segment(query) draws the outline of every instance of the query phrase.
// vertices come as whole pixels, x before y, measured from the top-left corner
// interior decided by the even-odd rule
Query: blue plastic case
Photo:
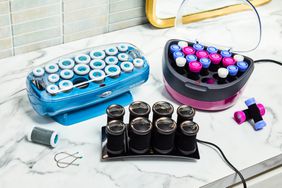
[[[149,66],[147,60],[139,49],[134,45],[127,43],[114,43],[116,44],[111,44],[87,49],[75,52],[55,59],[48,62],[49,68],[41,69],[37,72],[44,70],[44,75],[39,75],[33,71],[28,75],[26,80],[28,97],[32,106],[36,112],[43,116],[50,116],[58,122],[64,125],[70,125],[99,115],[104,114],[108,105],[116,103],[123,105],[127,105],[132,102],[132,97],[130,93],[130,89],[147,81],[149,74]],[[50,68],[54,68],[54,64],[58,65],[58,62],[64,59],[71,59],[75,61],[75,65],[82,64],[88,65],[87,61],[78,63],[75,60],[78,55],[85,54],[90,56],[90,52],[94,54],[93,50],[98,51],[106,52],[106,57],[102,59],[104,60],[108,57],[107,52],[113,56],[118,57],[119,53],[124,53],[128,55],[127,58],[120,58],[116,65],[120,66],[123,61],[125,61],[123,68],[118,76],[112,76],[106,74],[104,80],[98,83],[96,79],[91,79],[89,72],[85,75],[79,75],[75,73],[72,78],[68,79],[67,83],[71,82],[70,86],[67,90],[58,88],[63,85],[62,77],[53,76],[54,83],[51,83],[48,77],[51,74],[46,71]],[[56,92],[46,92],[49,85],[53,85]],[[133,71],[127,71],[126,67],[134,66]],[[60,67],[59,70],[52,74],[60,75],[62,70]],[[108,72],[112,70],[117,71],[117,67],[114,67],[114,69],[108,68]],[[111,51],[115,51],[117,48],[118,50],[117,54],[113,55]],[[101,73],[93,73],[93,75],[101,76]],[[81,60],[86,60],[87,58],[82,57]],[[84,65],[82,66],[77,66],[83,69]],[[93,60],[93,54],[90,59]],[[110,65],[111,61],[107,60]],[[102,71],[106,71],[103,67]],[[89,67],[92,70],[96,70]],[[142,64],[139,63],[141,60]]]

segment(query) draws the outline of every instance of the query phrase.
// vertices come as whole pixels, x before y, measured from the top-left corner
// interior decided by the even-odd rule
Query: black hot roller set
[[[107,125],[102,128],[102,159],[108,159],[129,157],[156,156],[176,158],[191,158],[198,159],[200,158],[197,145],[196,137],[199,130],[199,127],[197,123],[193,122],[193,118],[195,114],[195,110],[191,107],[186,105],[182,105],[177,108],[177,121],[173,120],[172,117],[174,111],[174,107],[169,102],[161,101],[154,103],[151,110],[150,105],[142,101],[135,101],[129,105],[129,122],[125,124],[123,120],[124,118],[125,110],[122,106],[114,104],[108,107],[106,111],[107,113]],[[149,118],[150,112],[153,111],[152,122]]]

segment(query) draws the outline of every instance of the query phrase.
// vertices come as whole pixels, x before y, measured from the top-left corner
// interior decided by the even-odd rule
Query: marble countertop
[[[143,100],[152,105],[155,101],[164,100],[170,101],[176,108],[178,104],[166,92],[163,85],[161,64],[163,48],[167,40],[171,38],[171,31],[155,29],[148,25],[142,25],[114,32],[30,53],[1,60],[0,78],[1,82],[0,103],[0,188],[25,187],[33,188],[61,187],[102,187],[180,187],[212,187],[212,182],[233,174],[232,170],[224,163],[219,155],[215,150],[203,145],[199,145],[201,159],[195,162],[182,160],[128,160],[105,162],[100,162],[100,154],[101,150],[100,135],[101,126],[106,125],[106,115],[102,116],[67,127],[62,126],[50,119],[39,116],[32,108],[28,100],[25,89],[25,79],[29,71],[51,59],[76,50],[104,44],[123,41],[132,43],[139,47],[144,52],[148,59],[151,67],[151,71],[149,79],[146,83],[132,91],[135,100]],[[255,66],[255,69],[242,96],[235,106],[221,112],[197,112],[195,120],[200,126],[198,138],[216,143],[221,147],[230,161],[240,170],[253,166],[252,170],[245,173],[255,174],[261,170],[265,170],[282,163],[282,117],[281,110],[282,102],[281,75],[282,67],[272,64],[260,64]],[[259,11],[263,20],[263,38],[259,48],[246,54],[254,59],[269,58],[281,60],[282,54],[282,2],[273,0],[270,4],[260,7]],[[245,108],[243,101],[250,97],[254,97],[266,106],[267,112],[264,118],[268,125],[263,130],[255,132],[249,123],[238,126],[232,118],[233,111]],[[30,126],[39,126],[58,130],[63,136],[57,148],[52,149],[26,141],[25,135]],[[53,158],[55,154],[64,151],[71,153],[78,152],[84,157],[76,162],[80,165],[62,169],[58,168]],[[236,181],[233,176],[227,182],[221,181],[213,187],[222,187],[231,184]],[[204,31],[206,25],[211,28],[215,22],[211,21],[194,28]]]

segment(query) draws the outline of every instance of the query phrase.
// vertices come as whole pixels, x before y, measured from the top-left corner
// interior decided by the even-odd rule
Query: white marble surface
[[[1,82],[0,103],[0,188],[29,187],[29,188],[66,187],[135,187],[199,187],[233,173],[222,160],[216,151],[206,146],[199,145],[201,159],[196,162],[187,161],[143,160],[131,160],[112,162],[100,162],[100,127],[106,123],[105,115],[68,127],[62,126],[47,118],[41,117],[33,111],[28,101],[25,89],[25,79],[28,72],[34,67],[56,57],[72,51],[103,44],[124,41],[133,43],[142,49],[149,60],[151,67],[151,74],[147,83],[133,90],[135,100],[144,100],[151,104],[159,100],[169,100],[177,107],[177,105],[166,92],[163,86],[161,64],[163,49],[166,41],[171,37],[166,30],[157,30],[148,25],[143,25],[83,40],[1,60],[0,78]],[[223,149],[227,156],[238,169],[243,169],[256,164],[280,154],[282,150],[282,130],[281,123],[282,119],[281,110],[282,102],[281,75],[282,67],[271,64],[261,64],[255,66],[255,70],[248,83],[244,93],[236,105],[226,111],[210,113],[204,112],[197,112],[195,120],[200,126],[198,138],[216,143]],[[282,16],[281,1],[274,0],[269,4],[259,8],[263,21],[264,30],[262,43],[258,49],[247,54],[254,59],[265,58],[271,58],[281,60],[282,52]],[[265,119],[268,125],[262,130],[257,132],[247,123],[239,126],[232,120],[232,115],[235,110],[245,108],[244,100],[250,97],[254,97],[266,106],[267,112]],[[46,147],[28,142],[24,138],[27,129],[33,126],[40,126],[55,129],[62,133],[62,138],[58,147],[52,150]],[[62,151],[73,152],[79,152],[84,157],[77,162],[81,165],[62,169],[58,168],[53,159],[55,154]],[[201,25],[201,31],[205,31],[205,25]],[[209,28],[214,24],[210,20]]]

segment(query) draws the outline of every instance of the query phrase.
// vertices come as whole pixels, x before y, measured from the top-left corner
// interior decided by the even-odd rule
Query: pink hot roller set
[[[241,24],[235,27],[234,32],[225,31],[224,34],[212,29],[206,32],[199,32],[199,30],[192,30],[198,27],[192,24],[184,24],[184,15],[191,12],[186,8],[192,7],[187,0],[183,2],[178,11],[175,24],[175,28],[171,29],[173,37],[182,39],[172,39],[167,42],[164,49],[163,62],[163,72],[165,88],[172,97],[177,101],[183,104],[189,105],[197,109],[212,111],[223,110],[232,106],[241,95],[244,88],[254,69],[254,60],[240,53],[251,51],[257,48],[261,39],[261,22],[258,14],[255,8],[247,1],[245,1],[253,11],[249,11],[245,14],[253,14],[255,31],[251,32],[244,32],[251,30],[249,25],[244,26],[241,20],[237,21]],[[234,23],[226,23],[227,26],[232,27]],[[224,30],[226,26],[218,25]],[[244,35],[238,37],[239,33],[244,33]]]

